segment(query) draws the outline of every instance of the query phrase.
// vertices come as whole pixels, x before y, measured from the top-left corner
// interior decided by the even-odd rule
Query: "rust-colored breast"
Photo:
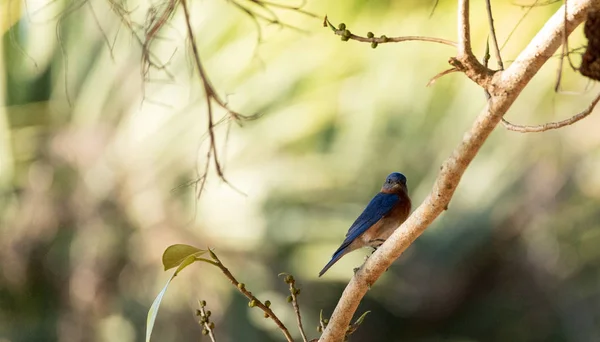
[[[386,215],[369,229],[361,236],[361,239],[365,245],[377,246],[381,244],[381,241],[375,241],[378,240],[386,240],[400,224],[404,222],[410,213],[411,207],[411,202],[409,197],[404,193],[398,194],[401,198],[398,204]]]

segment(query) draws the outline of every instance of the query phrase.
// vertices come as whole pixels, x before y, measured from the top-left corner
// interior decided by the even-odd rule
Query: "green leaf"
[[[179,272],[196,261],[196,257],[194,253],[193,255],[189,255],[180,262],[178,267],[173,274],[169,279],[166,284],[160,292],[155,299],[148,312],[147,318],[147,322],[146,337],[145,341],[149,342],[153,328],[158,312],[159,307],[168,287],[173,279],[177,276]],[[180,246],[186,246],[185,244]],[[163,258],[164,261],[164,255]]]
[[[172,268],[179,266],[188,257],[193,255],[193,256],[197,257],[207,252],[206,251],[189,245],[181,244],[177,244],[170,246],[164,251],[162,259],[163,265],[165,271]]]

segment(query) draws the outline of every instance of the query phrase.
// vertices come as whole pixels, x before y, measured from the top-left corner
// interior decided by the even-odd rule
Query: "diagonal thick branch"
[[[564,8],[560,8],[547,22],[508,69],[483,76],[487,82],[478,83],[488,91],[491,96],[485,109],[476,119],[472,126],[464,135],[462,140],[442,166],[431,192],[424,201],[412,214],[392,235],[365,263],[356,273],[344,291],[326,329],[319,341],[326,342],[343,341],[346,330],[361,300],[369,289],[381,275],[410,245],[447,207],[466,169],[488,137],[528,83],[544,64],[560,46],[564,39],[564,34],[569,34],[584,20],[587,13],[591,8],[600,8],[600,0],[571,0],[566,3],[567,16]],[[468,24],[468,0],[461,0],[459,6],[459,51],[456,59],[469,70],[477,70],[474,63],[481,65],[477,60],[473,62],[471,58],[462,58],[473,54],[470,50]],[[467,75],[472,79],[478,75]]]

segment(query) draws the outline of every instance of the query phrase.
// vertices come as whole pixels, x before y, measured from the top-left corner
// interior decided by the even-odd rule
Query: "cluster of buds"
[[[206,301],[202,300],[199,303],[200,309],[196,309],[196,314],[199,318],[199,322],[203,327],[202,334],[204,335],[208,335],[210,331],[211,331],[215,328],[214,322],[210,321],[211,311],[205,309],[206,305]]]
[[[287,297],[287,302],[290,303],[294,301],[296,297],[300,294],[301,290],[295,286],[295,280],[293,276],[294,275],[285,275],[284,282],[289,285],[290,293],[291,295]]]
[[[347,41],[350,39],[351,35],[351,34],[350,30],[346,29],[346,25],[344,23],[340,23],[338,26],[338,30],[341,31],[342,31],[341,38],[342,41]]]
[[[386,35],[382,35],[378,38],[375,38],[375,36],[373,32],[368,32],[367,34],[367,38],[372,40],[371,43],[371,47],[374,49],[378,46],[379,42],[384,42],[384,43],[389,41],[389,39]],[[340,23],[338,26],[338,32],[341,36],[341,40],[344,41],[348,41],[352,36],[352,34],[350,30],[348,30],[345,23]]]

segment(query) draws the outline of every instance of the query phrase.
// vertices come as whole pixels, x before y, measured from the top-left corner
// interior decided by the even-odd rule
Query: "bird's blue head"
[[[407,183],[406,185],[407,179],[403,174],[398,172],[394,172],[387,177],[385,182],[382,187],[382,192],[391,193],[396,192],[403,191],[407,194]]]

